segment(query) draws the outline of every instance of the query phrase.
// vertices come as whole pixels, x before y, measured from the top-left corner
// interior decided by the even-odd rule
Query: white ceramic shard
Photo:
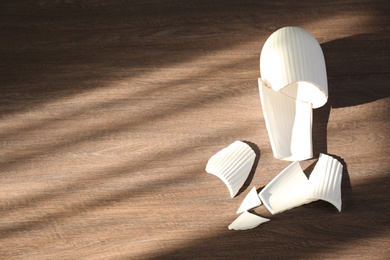
[[[253,187],[250,191],[246,196],[242,202],[239,208],[236,213],[238,214],[256,207],[261,205],[262,204],[257,192],[256,187]]]
[[[293,162],[281,172],[268,184],[264,188],[259,194],[261,201],[272,214],[276,214],[295,207],[318,200],[323,200],[333,204],[341,212],[341,186],[343,165],[338,160],[328,155],[320,154],[319,159],[312,172],[308,180],[297,161]]]
[[[223,181],[227,187],[232,198],[236,195],[246,180],[253,166],[255,160],[256,154],[249,145],[241,141],[235,141],[235,142],[213,155],[209,160],[206,166],[206,172],[215,175]]]
[[[295,161],[278,174],[272,181],[265,186],[259,194],[260,199],[266,207],[272,214],[276,214],[284,211],[316,200],[315,198],[308,198],[308,189],[309,181],[306,177],[301,168],[298,161]]]
[[[274,157],[279,159],[291,161],[307,159],[313,157],[312,148],[312,107],[310,103],[303,102],[273,90],[262,81],[259,78],[259,87],[261,103],[267,130],[269,137]]]
[[[260,225],[261,224],[269,221],[269,219],[258,216],[247,211],[245,211],[228,226],[229,230],[245,230],[254,228]]]
[[[321,154],[318,161],[309,178],[309,190],[308,197],[313,198],[320,199],[328,202],[332,204],[341,212],[341,186],[343,166],[338,160],[328,155]]]
[[[264,116],[274,156],[279,159],[292,161],[312,158],[312,108],[317,108],[322,106],[327,102],[328,92],[326,69],[324,57],[320,45],[313,36],[302,28],[294,27],[285,27],[273,33],[267,40],[262,49],[260,57],[260,68],[261,78],[259,82],[259,92]]]

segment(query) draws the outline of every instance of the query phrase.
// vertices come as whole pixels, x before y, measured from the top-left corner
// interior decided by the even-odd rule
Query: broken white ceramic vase
[[[248,212],[249,211],[245,211],[228,226],[229,230],[245,230],[254,228],[258,226],[263,223],[270,221],[270,220]]]
[[[216,176],[224,182],[227,187],[232,198],[236,195],[245,182],[249,175],[253,166],[256,156],[256,155],[252,148],[247,144],[241,141],[235,141],[235,142],[213,155],[209,160],[206,166],[206,172],[212,174]]]
[[[312,147],[312,109],[323,106],[327,102],[328,94],[328,89],[325,62],[322,50],[319,44],[311,34],[299,27],[285,27],[273,33],[266,41],[262,49],[260,57],[260,71],[259,88],[261,104],[274,157],[284,160],[292,161],[309,159],[313,156]]]

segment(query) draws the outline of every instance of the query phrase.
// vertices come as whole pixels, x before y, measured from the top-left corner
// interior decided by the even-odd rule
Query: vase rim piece
[[[281,91],[288,95],[299,100],[312,103],[314,109],[322,106],[327,102],[328,94],[328,88],[326,68],[324,56],[321,48],[317,40],[308,32],[302,28],[293,26],[288,26],[280,29],[271,34],[265,42],[261,51],[260,60],[260,73],[263,80],[270,84],[271,88],[276,91]]]
[[[284,169],[270,182],[263,188],[259,194],[260,199],[265,206],[272,214],[276,214],[301,205],[311,202],[313,200],[309,200],[307,195],[309,182],[307,178],[303,172],[297,160],[288,166]]]

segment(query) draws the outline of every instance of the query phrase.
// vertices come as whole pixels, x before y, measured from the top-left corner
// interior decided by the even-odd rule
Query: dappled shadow
[[[287,2],[282,4],[275,2],[248,4],[222,1],[217,1],[212,4],[206,2],[194,4],[162,3],[155,2],[152,9],[147,3],[119,4],[115,2],[111,3],[69,4],[62,3],[44,4],[2,3],[3,14],[10,14],[4,17],[0,47],[0,55],[3,61],[0,65],[2,96],[0,111],[3,115],[16,113],[36,107],[46,102],[86,92],[93,89],[105,87],[115,80],[147,77],[151,72],[167,66],[179,65],[205,55],[228,49],[246,42],[258,42],[260,52],[261,44],[274,30],[287,25],[310,25],[310,19],[300,20],[290,10],[299,6],[302,10],[313,11],[305,5]],[[333,44],[324,44],[326,60],[336,60]],[[284,19],[269,19],[263,14],[267,10],[278,10],[277,14],[284,13]],[[333,12],[315,12],[316,19],[326,19],[338,14]],[[30,15],[20,15],[15,19],[11,19],[11,13],[21,14],[27,13]],[[329,69],[329,76],[333,75],[334,69]],[[258,70],[258,63],[254,63],[255,69]],[[335,44],[336,50],[341,46]],[[357,61],[353,66],[359,66]],[[46,21],[46,26],[41,25]]]
[[[4,169],[11,169],[15,163],[19,165],[31,159],[38,157],[51,151],[51,152],[80,145],[91,140],[91,138],[97,139],[101,139],[109,135],[132,131],[132,129],[144,124],[158,120],[163,120],[183,111],[184,110],[189,111],[197,108],[200,106],[225,99],[235,97],[243,94],[247,89],[237,86],[231,86],[228,91],[217,90],[209,93],[202,91],[191,95],[191,98],[179,104],[174,101],[167,100],[164,108],[152,111],[148,110],[129,116],[126,114],[122,121],[118,119],[115,124],[108,124],[104,121],[95,126],[92,130],[88,128],[79,127],[62,136],[57,142],[40,144],[35,144],[33,148],[29,152],[11,154],[6,156],[0,161],[0,165]],[[132,95],[121,97],[120,103],[118,100],[105,102],[104,104],[95,104],[87,105],[70,113],[63,115],[59,118],[52,118],[32,123],[32,125],[28,124],[20,129],[11,128],[9,132],[0,133],[0,137],[15,137],[19,135],[26,135],[42,127],[53,127],[63,122],[65,117],[76,117],[83,113],[87,113],[92,110],[96,115],[100,111],[104,111],[110,109],[114,111],[126,105],[126,102],[131,102],[133,106],[141,106],[146,101],[142,98],[138,100],[137,95]],[[205,74],[197,74],[186,79],[178,80],[172,80],[167,83],[160,84],[159,88],[152,90],[156,92],[163,91],[168,91],[191,82],[197,78],[202,78]],[[207,74],[223,69],[223,67],[229,65],[225,64],[222,66],[216,67],[207,72]],[[141,91],[142,95],[148,96],[153,92]],[[244,60],[239,61],[244,63],[248,61]],[[208,88],[212,91],[212,86]]]
[[[208,11],[213,18],[213,26],[210,27],[207,17],[203,17],[203,7],[190,4],[183,5],[156,3],[151,8],[142,3],[121,4],[115,3],[93,4],[82,6],[76,4],[30,5],[14,3],[3,4],[2,9],[4,13],[29,13],[30,15],[21,15],[16,19],[5,20],[2,32],[3,38],[0,44],[0,52],[2,59],[0,70],[1,76],[2,100],[0,108],[1,115],[12,114],[31,109],[47,102],[82,93],[86,93],[92,89],[105,87],[114,81],[124,79],[139,79],[153,77],[153,73],[168,66],[179,65],[208,54],[242,44],[242,41],[226,30],[225,23],[233,19],[240,19],[240,23],[251,22],[254,18],[246,16],[239,4],[220,3],[219,7]],[[247,35],[246,39],[257,39],[258,35]],[[50,19],[46,27],[41,24],[45,19]],[[183,16],[183,12],[188,14]]]
[[[157,166],[151,162],[169,160],[179,154],[182,157],[189,155],[193,152],[193,147],[189,145],[180,147],[180,150],[156,150],[154,153],[144,157],[138,157],[137,160],[129,160],[121,164],[96,170],[93,172],[85,172],[77,178],[72,178],[64,185],[50,185],[50,188],[46,188],[42,194],[30,194],[10,199],[2,208],[2,217],[18,214],[27,208],[38,208],[45,203],[49,201],[55,201],[58,199],[68,200],[68,196],[88,189],[92,189],[104,183],[108,183],[124,176],[136,175],[138,172],[151,170]],[[0,229],[0,240],[15,235],[20,231],[36,230],[53,222],[66,218],[70,218],[79,214],[122,201],[139,197],[148,194],[160,192],[160,190],[171,186],[189,184],[194,177],[195,173],[202,171],[198,165],[194,165],[192,172],[181,173],[160,178],[149,178],[145,181],[135,183],[127,189],[121,189],[104,194],[105,198],[101,199],[84,200],[81,206],[75,205],[71,207],[58,207],[55,213],[43,213],[32,221],[20,222]],[[220,130],[212,134],[223,134],[227,137],[232,129],[225,129],[226,133]],[[249,126],[249,123],[237,127],[243,134]],[[206,136],[201,139],[206,143],[209,137]]]
[[[325,19],[337,15],[332,8],[324,12],[308,7],[306,3],[240,3],[232,1],[205,1],[199,4],[172,2],[162,4],[157,2],[120,4],[116,2],[79,4],[66,1],[54,3],[41,1],[28,4],[1,3],[0,66],[1,85],[0,112],[3,121],[19,116],[18,126],[6,125],[0,134],[6,153],[1,159],[0,165],[5,175],[10,171],[17,174],[17,168],[31,162],[37,167],[40,158],[113,135],[131,132],[142,125],[145,129],[148,122],[169,119],[204,106],[245,95],[248,90],[236,82],[252,82],[256,85],[258,66],[258,56],[262,43],[274,30],[286,25],[310,25],[311,21]],[[191,258],[195,255],[201,258],[271,258],[277,254],[289,258],[312,257],[326,249],[339,250],[337,245],[381,234],[388,223],[385,217],[372,214],[389,204],[381,196],[374,200],[371,194],[377,192],[385,194],[389,187],[389,178],[374,177],[355,188],[353,197],[347,168],[344,162],[342,190],[345,209],[340,215],[326,203],[318,202],[298,208],[276,216],[271,222],[251,231],[241,232],[224,232],[192,241],[188,246],[160,252],[150,258]],[[169,161],[179,156],[190,156],[193,151],[190,143],[183,142],[174,149],[168,151],[151,148],[153,152],[93,170],[80,169],[80,175],[69,177],[65,185],[42,181],[44,187],[39,190],[26,190],[13,198],[2,201],[2,217],[9,219],[27,209],[36,212],[34,219],[23,218],[20,222],[2,223],[0,239],[5,239],[39,230],[65,219],[69,219],[131,199],[149,195],[175,185],[188,185],[202,168],[197,165],[182,173],[151,177],[130,187],[119,186],[117,190],[97,191],[101,184],[120,181],[123,176],[135,175],[139,170],[151,171],[157,166],[151,162]],[[387,76],[389,55],[381,55],[388,50],[388,36],[381,35],[359,35],[323,43],[329,78],[329,105],[314,111],[313,118],[314,153],[327,152],[327,125],[331,109],[362,104],[389,97]],[[142,107],[150,96],[157,97],[180,86],[198,83],[199,89],[189,90],[177,100],[167,99],[153,107],[144,106],[144,111],[136,111],[107,122],[99,121],[90,128],[81,128],[84,117],[97,118],[106,111],[118,111],[130,102],[133,107]],[[58,107],[58,112],[35,121],[29,114],[59,100],[72,107],[72,99],[100,89],[116,86],[120,81],[126,88],[136,88],[117,99],[99,99],[95,102],[85,103],[81,101],[71,108]],[[7,149],[12,141],[22,137],[26,138],[44,128],[50,127],[54,129],[67,128],[66,118],[80,118],[80,125],[56,137],[54,142],[32,143],[23,153],[16,149],[7,155]],[[217,135],[236,139],[230,132],[233,128],[242,134],[249,127],[246,122],[238,125],[210,131],[196,141],[207,144]],[[260,150],[255,144],[248,142],[256,153],[256,159],[250,175],[241,192],[249,186],[259,164]],[[258,44],[259,50],[247,50],[242,58],[237,48],[251,42]],[[92,190],[97,196],[76,198],[71,204],[72,196]],[[177,75],[195,68],[199,72],[181,77]],[[54,209],[46,211],[41,206],[51,201]],[[225,60],[218,60],[217,53],[226,50]],[[302,9],[298,15],[290,11],[292,7]],[[211,85],[221,79],[228,82]],[[231,75],[233,70],[246,72]],[[370,222],[379,223],[371,229]],[[295,256],[287,255],[294,249]],[[376,85],[369,84],[374,78]]]

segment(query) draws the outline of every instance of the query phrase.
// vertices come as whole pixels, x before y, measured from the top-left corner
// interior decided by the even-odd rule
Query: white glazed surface
[[[270,221],[269,219],[258,216],[247,211],[245,211],[228,226],[229,230],[245,230],[254,228],[258,226],[263,223]]]
[[[256,157],[255,153],[249,145],[241,141],[235,141],[235,142],[213,155],[209,160],[206,166],[206,172],[214,175],[221,179],[224,182],[228,189],[231,197],[235,196],[243,185],[246,180],[247,179],[252,168]]]

